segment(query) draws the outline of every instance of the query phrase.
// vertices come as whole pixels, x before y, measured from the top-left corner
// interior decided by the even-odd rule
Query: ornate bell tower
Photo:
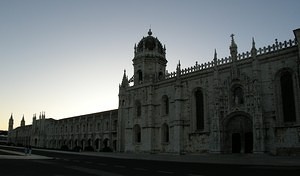
[[[166,51],[165,46],[162,46],[162,45],[158,39],[153,37],[151,29],[149,29],[147,37],[143,37],[141,41],[134,47],[134,56],[133,60],[134,72],[134,85],[138,85],[144,83],[155,82],[159,80],[164,79],[166,70],[166,66],[167,62],[166,57],[165,59]]]

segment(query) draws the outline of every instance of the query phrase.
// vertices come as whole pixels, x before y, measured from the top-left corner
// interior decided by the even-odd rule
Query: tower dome
[[[151,57],[155,56],[156,57],[165,58],[165,48],[158,39],[152,36],[152,32],[151,29],[149,29],[147,37],[143,37],[140,41],[136,47],[135,45],[135,57],[142,57],[146,56]]]
[[[133,67],[134,65],[134,85],[142,84],[148,82],[153,82],[158,81],[164,79],[166,71],[166,66],[167,62],[166,57],[166,50],[165,48],[157,38],[152,36],[152,32],[150,28],[147,37],[144,37],[139,41],[138,45],[135,45],[134,50]]]

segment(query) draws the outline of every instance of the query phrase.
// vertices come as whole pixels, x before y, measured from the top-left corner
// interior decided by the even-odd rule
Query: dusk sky
[[[199,64],[213,60],[215,48],[219,59],[229,56],[230,34],[234,33],[239,52],[245,52],[251,50],[251,41],[254,36],[257,48],[266,46],[274,43],[275,39],[279,41],[294,39],[293,29],[300,28],[300,0],[185,0],[63,0],[0,0],[0,116],[0,130],[7,130],[9,117],[13,113],[15,127],[19,126],[23,115],[27,125],[32,123],[32,116],[45,110],[46,118],[58,119],[109,110],[118,108],[118,90],[125,68],[130,78],[133,74],[132,62],[134,51],[134,44],[139,42],[147,33],[151,25],[153,35],[166,45],[167,71],[174,72],[179,59],[183,68],[193,66],[197,60]]]

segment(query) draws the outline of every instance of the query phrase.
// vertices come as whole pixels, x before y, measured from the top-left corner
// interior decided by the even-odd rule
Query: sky
[[[238,46],[238,53],[250,51],[252,39],[254,37],[257,49],[274,43],[275,39],[279,41],[294,39],[293,29],[300,28],[300,0],[294,0],[191,0],[45,0],[0,0],[0,130],[7,130],[9,117],[13,114],[14,122],[14,128],[19,126],[24,114],[26,125],[31,124],[33,115],[44,111],[47,118],[59,119],[86,114],[104,111],[118,108],[118,91],[125,69],[130,78],[133,74],[132,60],[134,55],[134,44],[139,42],[146,35],[150,27],[154,35],[166,46],[167,68],[169,72],[174,71],[179,60],[182,68],[193,66],[197,60],[199,64],[213,60],[215,48],[219,59],[229,56],[230,35],[235,33],[235,41]]]

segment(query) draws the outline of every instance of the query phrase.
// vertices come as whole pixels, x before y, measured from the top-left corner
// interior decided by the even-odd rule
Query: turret
[[[8,142],[9,144],[13,142],[12,139],[13,138],[12,135],[14,120],[13,119],[13,115],[12,113],[9,120],[8,129]]]
[[[120,86],[120,88],[123,87],[121,88],[125,88],[129,86],[129,82],[128,77],[126,74],[126,70],[124,70],[124,72],[122,82]]]
[[[23,127],[25,126],[24,114],[21,121],[21,125],[20,123],[21,127]]]
[[[229,47],[232,60],[231,73],[232,78],[234,79],[238,79],[239,75],[239,70],[237,64],[237,52],[238,54],[237,47],[238,49],[237,45],[234,40],[234,34],[231,34],[231,43],[230,47]]]
[[[231,38],[232,38],[230,47],[228,48],[230,48],[230,52],[232,60],[235,61],[236,61],[237,57],[237,45],[234,40],[234,34],[231,34]]]
[[[13,130],[14,121],[13,118],[13,114],[11,114],[9,121],[9,126],[8,130],[9,132]]]
[[[36,125],[36,114],[33,114],[32,122],[32,126],[35,127]]]

